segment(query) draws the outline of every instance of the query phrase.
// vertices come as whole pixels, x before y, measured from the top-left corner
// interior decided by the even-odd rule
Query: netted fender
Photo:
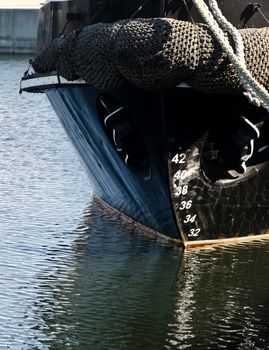
[[[242,90],[243,86],[233,66],[206,25],[189,23],[168,18],[155,18],[151,19],[142,19],[124,20],[108,24],[101,23],[87,26],[82,29],[60,37],[54,40],[48,48],[34,59],[32,63],[34,70],[39,73],[54,71],[68,80],[79,78],[98,88],[113,89],[120,88],[124,83],[128,82],[140,88],[153,90],[173,87],[182,82],[186,82],[198,90],[206,92],[235,93]],[[269,27],[258,29],[254,28],[240,30],[245,48],[245,56],[247,67],[257,81],[267,88],[269,87]]]

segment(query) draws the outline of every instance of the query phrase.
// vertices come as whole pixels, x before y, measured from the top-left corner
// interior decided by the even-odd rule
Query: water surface
[[[96,350],[219,349],[269,349],[269,244],[257,242],[251,244],[185,252],[180,249],[172,249],[131,234],[129,230],[99,207],[94,199],[91,186],[64,132],[44,95],[19,94],[19,78],[27,66],[27,58],[2,56],[0,60],[1,79],[0,84],[0,236],[0,349],[25,350],[39,349],[66,350]]]

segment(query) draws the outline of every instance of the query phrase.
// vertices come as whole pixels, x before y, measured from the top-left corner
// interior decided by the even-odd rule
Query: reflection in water
[[[218,348],[237,349],[264,349],[268,347],[269,341],[269,313],[268,292],[269,284],[265,277],[269,272],[268,260],[269,256],[269,246],[265,243],[255,243],[247,245],[233,246],[196,251],[190,251],[186,253],[178,271],[178,300],[173,317],[174,321],[169,324],[171,328],[168,340],[170,344],[167,348],[183,349],[190,347],[197,349],[214,349]]]
[[[184,252],[169,248],[130,234],[92,201],[84,217],[84,221],[77,232],[78,236],[72,244],[74,254],[72,263],[65,265],[64,271],[44,271],[40,277],[39,302],[34,312],[47,327],[43,329],[45,336],[42,344],[53,345],[55,349],[83,349],[87,347],[91,349],[184,349],[188,348],[203,349],[227,348],[232,349],[264,349],[269,344],[267,288],[269,284],[264,277],[268,272],[269,246],[264,243]]]
[[[160,245],[132,234],[91,201],[79,225],[80,217],[92,194],[89,184],[76,159],[70,145],[45,96],[18,95],[19,78],[27,65],[25,57],[0,57],[1,80],[0,85],[0,120],[1,124],[0,143],[0,275],[0,349],[19,350],[100,350],[217,349],[269,349],[269,305],[268,300],[269,244],[263,243],[184,252]]]
[[[56,348],[64,343],[64,349],[83,349],[87,346],[92,349],[122,349],[155,348],[157,344],[164,344],[168,328],[169,318],[173,311],[174,304],[173,298],[180,251],[176,252],[165,246],[158,246],[153,242],[134,236],[129,233],[92,202],[84,217],[84,222],[79,229],[79,236],[72,245],[76,254],[75,263],[66,278],[66,282],[60,281],[58,276],[45,271],[40,280],[42,287],[38,290],[49,288],[43,296],[43,301],[35,311],[38,315],[47,325],[48,333],[56,335],[53,343]],[[62,308],[69,312],[64,315],[59,312]],[[52,277],[54,281],[47,282]],[[46,306],[53,305],[52,309]]]
[[[43,330],[47,328],[47,323],[38,317],[35,310],[43,300],[43,291],[39,289],[38,277],[46,270],[50,273],[47,283],[53,283],[56,272],[64,278],[68,265],[72,266],[74,253],[71,245],[76,235],[72,230],[77,226],[80,216],[90,197],[91,189],[79,163],[75,161],[75,155],[49,103],[44,95],[19,94],[19,80],[26,67],[28,59],[22,56],[0,56],[1,79],[0,84],[0,195],[0,307],[0,349],[25,350],[43,348],[42,341],[45,337]],[[52,333],[48,338],[53,337]]]

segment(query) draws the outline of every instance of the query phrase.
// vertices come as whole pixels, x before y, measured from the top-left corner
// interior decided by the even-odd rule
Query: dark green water
[[[99,207],[93,199],[91,187],[54,113],[43,95],[18,95],[18,79],[27,66],[27,60],[23,58],[1,57],[0,62],[1,78],[0,85],[0,236],[0,349],[25,350],[83,350],[87,349],[100,350],[217,349],[269,349],[269,242],[184,252],[159,245],[134,235]]]

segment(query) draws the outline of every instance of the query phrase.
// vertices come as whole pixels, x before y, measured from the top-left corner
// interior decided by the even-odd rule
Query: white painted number
[[[184,185],[183,187],[182,185],[181,193],[182,195],[186,195],[188,192],[188,185]]]
[[[181,204],[179,208],[179,210],[190,209],[192,206],[192,200],[188,200],[190,201],[183,201],[179,204]]]
[[[195,228],[191,229],[190,230],[188,236],[191,237],[197,237],[199,233],[201,230],[200,228],[194,229]]]
[[[184,153],[180,153],[182,154],[177,154],[172,158],[172,162],[174,162],[176,164],[185,164],[185,162],[186,154]]]
[[[195,214],[196,215],[191,216],[193,215],[186,215],[186,216],[183,222],[186,223],[191,222],[192,224],[195,220],[197,215]]]
[[[188,174],[188,170],[181,169],[177,170],[173,176],[173,193],[175,197],[185,196],[189,193],[188,178],[187,180]],[[171,162],[177,164],[186,164],[186,153],[176,153],[173,158]],[[184,224],[188,224],[188,226],[191,224],[196,224],[195,222],[198,214],[189,214],[186,211],[183,221]],[[188,200],[184,197],[186,200],[182,200],[179,205],[179,211],[188,210],[193,206],[192,200]],[[189,228],[187,233],[188,237],[198,237],[201,230],[200,228]]]
[[[185,170],[179,170],[175,173],[174,178],[174,179],[179,180],[183,180],[185,179],[187,175],[187,171]]]
[[[177,197],[181,195],[186,195],[188,192],[188,185],[183,185],[185,186],[179,186],[175,188],[174,196],[175,195]]]

